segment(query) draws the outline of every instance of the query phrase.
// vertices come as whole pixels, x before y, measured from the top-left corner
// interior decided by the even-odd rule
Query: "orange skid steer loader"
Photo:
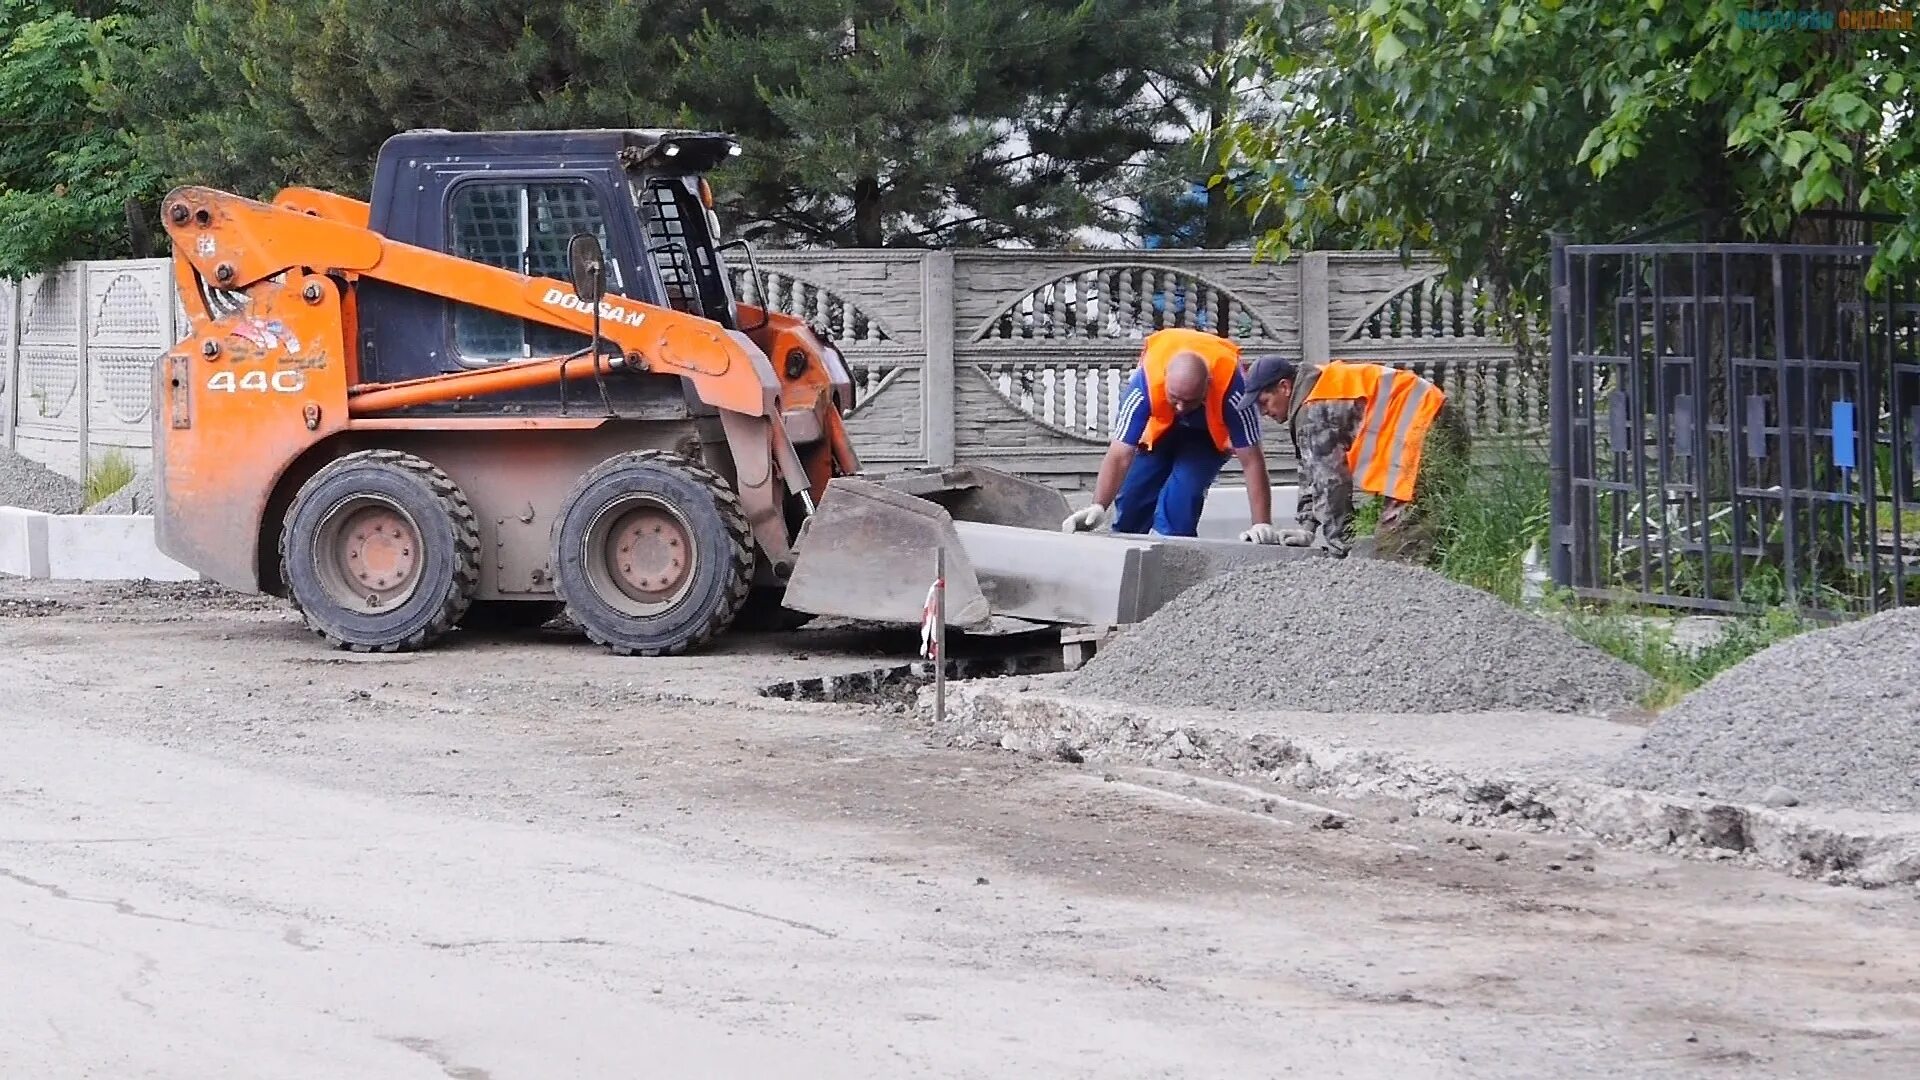
[[[789,627],[816,613],[917,622],[939,548],[948,551],[950,624],[979,625],[992,614],[955,533],[955,519],[1053,531],[1068,509],[1058,491],[993,470],[962,467],[865,478],[843,422],[856,392],[844,360],[803,322],[734,297],[720,239],[705,173],[739,152],[730,137],[700,132],[621,130],[463,133],[434,130],[398,134],[381,148],[369,202],[296,186],[264,203],[201,187],[176,188],[161,206],[190,332],[156,366],[157,541],[167,555],[232,588],[289,596],[312,629],[336,646],[360,650],[418,649],[457,625],[543,623],[565,607],[593,640],[619,653],[655,655],[701,646],[742,618]]]

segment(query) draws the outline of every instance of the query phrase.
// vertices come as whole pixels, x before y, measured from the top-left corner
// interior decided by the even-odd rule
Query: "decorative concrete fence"
[[[1544,426],[1544,383],[1514,363],[1512,350],[1493,333],[1484,296],[1439,287],[1435,260],[1371,253],[1314,253],[1280,263],[1253,263],[1245,252],[966,251],[757,252],[756,263],[774,307],[806,317],[842,350],[856,370],[860,402],[850,424],[864,459],[878,469],[906,463],[981,462],[1048,480],[1070,490],[1089,486],[1142,338],[1161,327],[1186,326],[1226,334],[1252,355],[1358,359],[1408,366],[1441,383],[1479,437],[1529,433]],[[187,329],[166,260],[80,262],[15,285],[0,281],[0,434],[6,445],[76,478],[113,447],[143,466],[149,458],[153,360]],[[1276,425],[1266,433],[1280,480],[1292,472],[1291,452]],[[756,293],[745,257],[736,254],[735,287],[747,299]]]
[[[187,321],[175,298],[167,259],[77,262],[49,274],[13,284],[0,279],[0,433],[6,446],[77,480],[110,449],[118,448],[138,465],[146,465],[151,453],[150,417],[154,392],[152,373],[155,359],[185,333]]]
[[[807,318],[845,353],[855,368],[861,394],[850,427],[865,459],[876,464],[982,462],[1078,489],[1089,485],[1111,430],[1123,386],[1145,336],[1161,327],[1186,326],[1223,334],[1243,344],[1246,355],[1355,359],[1409,366],[1447,389],[1478,436],[1517,435],[1545,427],[1544,383],[1515,364],[1513,350],[1492,332],[1489,301],[1474,291],[1441,288],[1435,259],[1371,253],[1313,253],[1281,263],[1253,263],[1245,252],[1048,252],[973,250],[954,252],[765,253],[756,257],[772,306]],[[1277,425],[1268,425],[1267,443],[1283,477],[1293,469],[1291,450]],[[750,270],[735,266],[735,289],[753,299]]]

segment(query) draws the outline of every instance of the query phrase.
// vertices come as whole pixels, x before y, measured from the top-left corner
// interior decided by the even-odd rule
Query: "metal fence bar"
[[[1732,509],[1731,574],[1734,597],[1739,598],[1746,596],[1745,569],[1749,527],[1747,516],[1749,500],[1739,494],[1747,478],[1747,464],[1744,458],[1746,401],[1740,377],[1741,369],[1735,358],[1733,327],[1734,315],[1732,271],[1728,257],[1722,254],[1719,258],[1720,272],[1720,288],[1723,304],[1721,323],[1722,354],[1726,369],[1727,386],[1725,393],[1728,432],[1729,494]]]
[[[1880,402],[1879,381],[1875,372],[1870,306],[1863,303],[1859,329],[1863,336],[1858,354],[1859,374],[1856,384],[1860,416],[1855,420],[1856,454],[1863,443],[1865,452],[1859,472],[1865,501],[1865,539],[1869,580],[1869,610],[1877,607],[1883,584],[1879,557],[1879,521],[1877,487]],[[1897,378],[1890,363],[1883,366],[1890,380]],[[1843,332],[1839,336],[1844,345],[1849,336]],[[1864,290],[1864,272],[1860,276]]]
[[[1567,255],[1564,236],[1556,233],[1551,238],[1550,271],[1551,322],[1550,327],[1550,492],[1551,522],[1549,540],[1550,573],[1557,587],[1572,587],[1573,548],[1576,542],[1571,512],[1573,494],[1571,469],[1572,431],[1572,367],[1570,359],[1567,322],[1572,304],[1567,281]]]
[[[1693,453],[1688,462],[1697,494],[1690,502],[1690,524],[1696,513],[1701,546],[1701,564],[1702,592],[1709,596],[1713,594],[1713,559],[1712,524],[1709,508],[1712,502],[1712,453],[1709,438],[1709,420],[1714,396],[1709,388],[1708,367],[1709,352],[1706,334],[1706,293],[1703,261],[1704,253],[1690,253],[1693,302],[1691,306],[1693,317],[1691,340],[1692,363],[1690,393],[1693,403]],[[1724,293],[1720,300],[1723,312],[1726,299]]]
[[[1895,325],[1895,290],[1889,289],[1887,297],[1886,323],[1884,336],[1890,385],[1890,444],[1889,448],[1891,491],[1890,508],[1895,604],[1905,603],[1906,590],[1904,528],[1904,502],[1910,493],[1912,462],[1907,450],[1906,425],[1910,422],[1905,410],[1901,390],[1903,379],[1899,361],[1897,331]],[[1871,325],[1872,300],[1862,280],[1863,308]]]
[[[1791,442],[1792,421],[1787,370],[1788,335],[1784,302],[1785,290],[1783,254],[1776,252],[1769,259],[1772,289],[1771,300],[1774,319],[1776,374],[1775,396],[1780,437],[1780,452],[1775,456],[1780,463],[1782,526],[1786,557],[1782,559],[1786,598],[1791,603],[1797,601],[1797,587],[1793,555],[1797,550],[1795,531]]]
[[[1877,250],[1873,245],[1778,244],[1748,243],[1695,243],[1691,244],[1595,244],[1569,245],[1568,250],[1574,254],[1619,255],[1645,254],[1656,251],[1670,255],[1688,254],[1694,252],[1721,254],[1786,255],[1859,256],[1871,257]]]

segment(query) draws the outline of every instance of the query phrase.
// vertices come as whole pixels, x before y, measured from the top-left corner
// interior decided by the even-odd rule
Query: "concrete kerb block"
[[[1203,539],[1234,540],[1251,525],[1251,514],[1244,485],[1216,485],[1209,490],[1197,528],[1197,535]],[[1297,503],[1298,485],[1276,485],[1272,489],[1271,517],[1274,524],[1284,526],[1292,523]],[[1091,500],[1090,492],[1082,491],[1068,497],[1071,509],[1083,509]]]
[[[156,545],[154,517],[146,515],[52,515],[11,507],[0,507],[0,572],[42,580],[121,580],[198,581],[202,575],[164,555]]]
[[[82,580],[119,580],[200,581],[200,574],[166,556],[159,550],[155,537],[155,519],[148,515],[57,515],[47,521],[49,576],[55,579]]]
[[[1561,833],[1621,847],[1710,860],[1729,860],[1838,884],[1872,887],[1920,882],[1920,814],[1881,814],[1804,808],[1783,809],[1620,788],[1580,778],[1544,762],[1537,767],[1433,761],[1407,749],[1364,745],[1362,737],[1334,740],[1285,730],[1282,723],[1249,731],[1242,716],[1232,726],[1211,720],[1200,709],[1179,715],[1064,697],[1052,691],[1057,677],[995,680],[993,684],[948,686],[946,728],[936,733],[955,746],[1054,754],[1069,747],[1085,760],[1190,767],[1230,776],[1255,778],[1340,798],[1378,797],[1397,801],[1415,816],[1512,831]],[[920,712],[930,708],[923,691]]]
[[[1106,534],[1073,534],[957,520],[953,525],[995,614],[1043,622],[1077,625],[1105,625],[1136,622],[1152,609],[1143,605],[1145,562],[1153,546],[1147,538]]]
[[[55,515],[11,506],[0,507],[0,573],[27,578],[46,578],[49,574],[47,521]]]

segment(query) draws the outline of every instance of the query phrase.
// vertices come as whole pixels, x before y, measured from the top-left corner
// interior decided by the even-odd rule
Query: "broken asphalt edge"
[[[1845,815],[1806,809],[1784,809],[1621,788],[1543,771],[1539,776],[1511,766],[1486,768],[1434,762],[1402,749],[1339,744],[1321,737],[1289,734],[1277,720],[1255,734],[1214,723],[1203,710],[1185,710],[1178,719],[1158,710],[1074,699],[1021,688],[1022,679],[1000,679],[989,685],[948,684],[945,726],[936,733],[956,747],[987,747],[1059,757],[1070,751],[1087,761],[1178,766],[1276,783],[1299,790],[1346,798],[1383,798],[1403,804],[1411,815],[1504,830],[1571,834],[1605,844],[1700,859],[1737,862],[1831,883],[1873,887],[1920,882],[1920,815]],[[919,713],[932,718],[931,688],[920,691]]]

